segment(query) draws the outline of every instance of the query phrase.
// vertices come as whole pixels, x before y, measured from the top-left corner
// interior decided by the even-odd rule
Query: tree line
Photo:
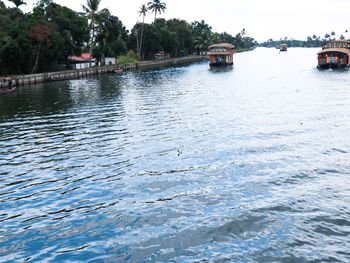
[[[307,36],[306,40],[300,40],[290,39],[287,37],[281,38],[277,40],[270,39],[266,41],[259,44],[259,46],[268,47],[277,47],[281,44],[286,44],[290,47],[320,47],[326,42],[332,40],[340,39],[341,40],[345,40],[349,39],[348,34],[348,30],[345,30],[344,33],[340,34],[337,38],[337,34],[333,31],[329,33],[327,33],[322,37],[315,34],[311,36]]]
[[[22,0],[11,0],[14,6],[7,6],[0,0],[0,75],[19,74],[53,71],[70,67],[69,56],[76,55],[86,52],[90,53],[103,64],[105,57],[118,57],[120,61],[152,60],[155,54],[161,50],[172,57],[177,57],[206,52],[211,44],[222,42],[227,42],[233,44],[239,49],[250,49],[258,43],[252,38],[248,37],[245,29],[233,36],[225,32],[221,33],[213,32],[212,27],[203,20],[191,22],[179,19],[165,19],[156,17],[166,11],[166,4],[160,0],[153,0],[146,4],[141,5],[140,9],[134,11],[139,13],[142,18],[142,22],[137,22],[129,32],[120,19],[107,9],[99,9],[101,0],[86,0],[86,4],[82,6],[83,12],[77,12],[66,7],[55,3],[51,0],[39,0],[30,13],[23,13],[19,7],[27,3]],[[154,13],[154,21],[148,24],[144,22],[146,17],[150,13]]]

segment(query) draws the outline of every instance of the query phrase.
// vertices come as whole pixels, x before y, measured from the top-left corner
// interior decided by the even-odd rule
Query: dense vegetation
[[[267,47],[276,47],[280,45],[281,44],[286,44],[290,47],[321,47],[323,43],[324,43],[330,40],[340,39],[343,40],[348,39],[343,35],[347,35],[348,31],[347,29],[345,32],[338,37],[336,37],[336,34],[333,30],[331,33],[327,33],[322,37],[314,35],[312,36],[308,36],[306,40],[301,40],[289,39],[288,37],[282,38],[278,40],[269,39],[268,41],[261,43],[260,42],[260,46]]]
[[[0,74],[18,74],[50,71],[60,69],[69,68],[69,62],[68,57],[72,55],[79,55],[84,52],[92,53],[103,64],[105,57],[120,57],[121,61],[130,61],[144,59],[153,59],[156,52],[163,51],[173,57],[185,56],[194,53],[199,54],[207,51],[209,45],[219,42],[228,42],[234,44],[239,49],[248,49],[257,44],[253,38],[247,37],[244,29],[234,36],[227,33],[219,33],[213,32],[211,26],[204,21],[195,21],[191,23],[180,19],[173,19],[167,20],[156,17],[166,11],[166,4],[158,0],[154,0],[136,10],[142,18],[142,22],[136,23],[129,33],[118,17],[111,14],[108,9],[99,10],[100,0],[87,0],[83,8],[83,12],[79,13],[68,8],[57,4],[50,0],[40,0],[30,13],[24,13],[19,9],[26,1],[13,0],[13,6],[7,6],[0,0]],[[150,12],[154,12],[154,21],[150,24],[144,23],[144,18]]]

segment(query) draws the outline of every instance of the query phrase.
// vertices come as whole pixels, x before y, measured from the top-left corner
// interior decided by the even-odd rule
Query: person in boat
[[[3,80],[2,79],[3,84],[2,87],[6,87],[6,85],[9,89],[10,88],[12,87],[12,83],[13,83],[11,78],[10,78],[6,76],[5,76]]]

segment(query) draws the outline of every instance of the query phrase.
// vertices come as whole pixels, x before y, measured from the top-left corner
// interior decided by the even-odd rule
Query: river
[[[232,70],[210,71],[206,62],[188,66],[141,72],[128,72],[122,75],[103,75],[99,77],[43,84],[29,87],[19,87],[15,93],[0,95],[0,262],[275,262],[350,262],[350,71],[316,70],[316,49],[291,48],[282,53],[275,49],[258,48],[254,51],[234,54],[235,65]]]

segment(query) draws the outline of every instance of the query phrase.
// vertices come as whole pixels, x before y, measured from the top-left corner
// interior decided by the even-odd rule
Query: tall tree
[[[104,65],[105,63],[105,56],[107,48],[107,40],[109,37],[111,25],[110,26],[111,21],[108,19],[111,17],[110,13],[108,9],[103,9],[97,13],[97,20],[96,20],[102,39],[101,61],[101,64]]]
[[[191,26],[193,34],[193,39],[194,39],[193,43],[194,47],[197,51],[197,54],[199,54],[203,51],[206,51],[212,42],[212,35],[213,37],[212,27],[207,24],[203,19],[202,21],[198,21],[192,22]]]
[[[113,57],[122,54],[126,54],[127,48],[125,42],[128,38],[127,34],[127,30],[117,16],[113,16],[109,13],[108,9],[104,9],[98,12],[98,34],[96,38],[96,47],[94,51],[94,54],[101,59],[102,66],[105,62],[105,56],[111,56]]]
[[[144,4],[140,7],[139,14],[142,15],[142,20],[141,35],[138,49],[138,53],[141,58],[142,50],[143,35],[144,29],[144,23],[145,17],[147,13],[148,10],[145,4]]]
[[[92,50],[94,46],[95,42],[95,31],[96,27],[95,27],[98,23],[98,13],[99,7],[101,0],[87,0],[87,6],[83,5],[82,6],[82,7],[85,12],[87,16],[90,21],[90,28],[92,35],[91,33],[90,46],[90,54],[92,54]]]
[[[159,14],[164,13],[166,9],[166,4],[160,0],[154,0],[148,3],[148,9],[155,13],[155,17],[154,20],[156,20],[157,14],[159,11]]]
[[[39,63],[39,59],[41,52],[42,49],[44,45],[49,46],[51,45],[51,38],[52,32],[48,26],[46,25],[41,24],[37,24],[37,25],[32,26],[28,32],[28,38],[32,40],[36,46],[36,56],[34,66],[31,73],[33,74],[37,71]]]
[[[68,57],[73,54],[79,54],[84,46],[89,40],[89,32],[88,19],[74,11],[64,6],[61,6],[55,3],[51,3],[45,8],[46,12],[46,18],[52,26],[54,32],[55,31],[58,36],[57,46],[58,58],[61,63],[64,61],[67,66],[68,64]]]
[[[188,23],[184,20],[175,19],[171,19],[166,22],[168,30],[175,33],[176,37],[175,43],[176,45],[176,49],[174,54],[171,55],[178,56],[183,56],[187,55],[192,52],[192,48],[193,40],[191,27],[189,23]]]

